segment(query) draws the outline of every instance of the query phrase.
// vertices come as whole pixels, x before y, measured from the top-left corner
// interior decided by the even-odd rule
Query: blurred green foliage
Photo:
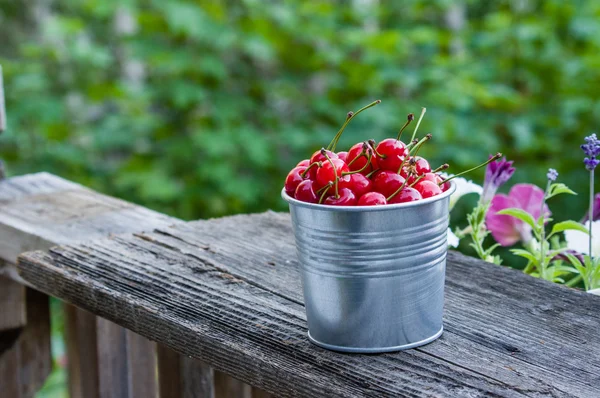
[[[329,142],[347,112],[380,97],[384,103],[357,118],[341,141],[341,147],[369,138],[381,139],[395,134],[409,112],[419,113],[421,105],[429,109],[420,131],[434,133],[434,141],[421,152],[435,163],[450,162],[452,171],[459,171],[500,150],[517,163],[516,180],[542,184],[547,166],[558,169],[563,180],[580,192],[586,188],[578,144],[600,121],[600,3],[593,1],[484,1],[416,0],[399,2],[359,1],[235,1],[67,0],[15,2],[0,0],[0,60],[5,70],[9,130],[0,140],[0,154],[7,162],[11,175],[46,170],[106,192],[187,219],[286,207],[278,195],[286,172],[298,161]],[[568,202],[579,210],[558,217],[579,217],[585,206],[583,196]]]

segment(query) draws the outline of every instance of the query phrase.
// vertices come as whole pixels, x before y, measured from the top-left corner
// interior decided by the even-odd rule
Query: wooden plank
[[[160,395],[161,398],[214,398],[215,396],[213,377],[213,370],[203,362],[177,353],[164,345],[158,345],[158,352]]]
[[[221,372],[215,372],[214,378],[215,390],[215,398],[228,398],[232,397],[239,398],[252,398],[252,387],[247,384],[235,379],[233,379],[225,373]]]
[[[33,249],[46,249],[57,244],[82,241],[106,236],[112,233],[124,233],[171,225],[177,220],[145,208],[106,196],[47,173],[39,173],[0,181],[0,259],[14,262],[19,253]],[[69,370],[70,392],[72,397],[91,397],[112,395],[112,392],[104,392],[103,388],[114,389],[114,396],[121,394],[120,385],[113,383],[115,375],[114,368],[110,366],[115,361],[121,365],[118,369],[127,371],[115,373],[126,381],[127,392],[133,394],[139,392],[145,396],[154,396],[158,393],[155,381],[155,347],[145,339],[129,337],[125,344],[127,351],[118,346],[98,344],[97,339],[112,337],[111,328],[102,328],[104,322],[79,309],[69,308],[66,312],[67,334],[67,354],[69,358]],[[3,274],[18,280],[11,267],[4,267]],[[100,327],[101,331],[93,330]]]
[[[182,353],[207,361],[220,371],[236,375],[240,380],[280,396],[515,396],[542,395],[590,397],[600,395],[600,380],[596,370],[600,365],[599,298],[532,278],[518,272],[482,262],[453,253],[449,254],[445,334],[440,340],[416,350],[373,356],[339,354],[323,350],[308,343],[294,247],[288,215],[269,214],[240,216],[181,225],[134,237],[116,237],[74,247],[56,248],[48,256],[41,253],[24,255],[19,266],[25,278],[37,286],[133,329]]]
[[[65,338],[68,363],[69,394],[71,398],[87,397],[99,397],[99,381],[98,360],[97,337],[96,318],[93,314],[70,305],[64,305],[65,321]]]
[[[259,389],[255,387],[252,387],[252,398],[274,398],[274,396],[263,390]]]
[[[139,206],[100,194],[79,185],[47,173],[38,173],[0,181],[0,258],[14,262],[20,252],[36,249],[47,249],[54,245],[85,241],[113,234],[137,232],[175,224],[181,221]],[[109,363],[116,360],[114,355],[121,355],[120,369],[127,360],[127,372],[124,376],[128,382],[128,393],[135,397],[141,396],[148,397],[157,396],[158,390],[156,383],[156,344],[127,331],[126,351],[114,351],[118,346],[102,347],[96,340],[101,337],[96,329],[103,323],[85,311],[66,304],[65,309],[67,329],[67,355],[69,359],[69,388],[71,397],[96,397],[102,394],[101,385],[112,387],[113,383],[102,383],[115,377],[110,368],[99,367],[98,362]],[[12,267],[3,267],[0,263],[0,273],[22,282]],[[202,377],[212,377],[212,373],[208,370]],[[111,335],[109,327],[105,332]]]
[[[25,290],[24,286],[14,281],[10,280],[5,277],[0,276],[0,332],[11,329],[23,327],[26,323],[26,313]]]
[[[47,296],[28,288],[26,293],[27,305],[27,321],[24,327],[0,333],[0,395],[4,397],[26,398],[33,397],[42,386],[51,369],[50,330],[49,301]]]

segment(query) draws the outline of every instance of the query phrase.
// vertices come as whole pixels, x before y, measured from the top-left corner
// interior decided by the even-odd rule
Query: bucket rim
[[[445,199],[452,195],[456,190],[456,186],[455,182],[451,180],[449,189],[441,194],[428,198],[411,202],[373,206],[335,206],[303,202],[291,197],[286,193],[284,187],[281,191],[281,197],[291,205],[318,210],[336,212],[366,212],[389,211],[426,205],[435,202]]]

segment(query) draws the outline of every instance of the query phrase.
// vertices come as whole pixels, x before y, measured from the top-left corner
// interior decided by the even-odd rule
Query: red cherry
[[[326,157],[322,154],[320,150],[319,150],[314,153],[313,154],[310,159],[310,164],[317,162],[322,162],[322,164],[328,163]],[[313,166],[313,167],[309,172],[310,176],[308,177],[312,180],[316,180],[316,175],[318,167],[317,166]],[[328,156],[332,159],[334,159],[338,157],[338,155],[328,150],[326,152]]]
[[[415,184],[414,188],[420,192],[423,198],[427,198],[438,195],[442,192],[441,188],[435,183],[431,181],[427,180],[421,180]]]
[[[341,151],[337,153],[338,158],[347,163],[348,152],[345,151]]]
[[[372,190],[372,181],[363,175],[359,173],[353,173],[355,174],[346,175],[342,177],[339,181],[339,188],[347,188],[351,190],[355,193],[356,197],[360,197]]]
[[[396,195],[388,201],[388,204],[402,203],[415,201],[423,198],[421,194],[416,189],[409,187],[405,187]]]
[[[329,196],[325,199],[323,203],[327,205],[338,206],[355,206],[357,202],[356,195],[350,189],[346,188],[338,189],[338,199],[333,195]]]
[[[321,167],[319,167],[316,173],[316,182],[318,187],[323,187],[330,182],[335,182],[336,176],[336,171],[338,177],[341,177],[342,173],[346,173],[349,172],[348,166],[341,159],[335,158],[330,162],[326,160],[323,162]],[[332,162],[335,167],[335,172],[332,166]]]
[[[386,170],[376,173],[375,177],[373,180],[373,191],[378,192],[385,196],[386,198],[390,196],[400,188],[405,181],[404,177],[403,177],[395,172]]]
[[[302,167],[300,166],[307,167],[310,165],[310,161],[309,159],[305,159],[301,161],[295,166],[298,167]]]
[[[381,157],[376,158],[380,169],[397,172],[408,154],[408,151],[405,144],[401,141],[392,138],[388,138],[380,142],[377,146],[376,151]]]
[[[362,156],[363,147],[363,143],[357,143],[349,150],[347,158],[347,163],[350,164],[349,167],[350,171],[354,171],[362,169],[367,163],[367,156]],[[378,168],[377,157],[373,155],[371,158],[371,165],[360,172],[365,175]],[[360,157],[357,159],[355,158]]]
[[[407,179],[407,185],[411,185],[415,180],[416,178],[414,174],[408,175],[408,169],[404,168],[403,169],[400,174],[400,175],[406,179]]]
[[[311,180],[303,180],[297,187],[294,196],[298,200],[310,203],[318,203],[319,199],[316,194],[314,188],[314,182]]]
[[[369,192],[363,195],[362,195],[358,201],[358,206],[368,206],[385,205],[387,204],[386,197],[380,193],[376,192]]]
[[[294,194],[297,187],[302,181],[306,179],[306,177],[302,177],[302,173],[308,168],[304,166],[297,166],[290,171],[286,178],[284,186],[286,193],[290,196],[294,197]]]
[[[424,174],[422,179],[420,180],[422,181],[427,180],[437,184],[439,182],[441,182],[441,178],[437,174],[429,172]]]
[[[422,175],[426,173],[430,173],[431,172],[431,168],[429,162],[425,159],[419,156],[415,157],[416,162],[414,167],[417,174],[418,175]]]

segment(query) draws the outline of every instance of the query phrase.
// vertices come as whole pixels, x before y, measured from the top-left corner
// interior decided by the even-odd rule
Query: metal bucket
[[[289,204],[300,264],[309,332],[308,337],[313,343],[330,350],[359,353],[377,353],[403,350],[426,344],[439,337],[444,329],[442,323],[449,214],[449,198],[456,188],[451,182],[451,188],[438,196],[414,202],[381,206],[336,207],[306,203],[291,198],[282,190],[282,196]]]

